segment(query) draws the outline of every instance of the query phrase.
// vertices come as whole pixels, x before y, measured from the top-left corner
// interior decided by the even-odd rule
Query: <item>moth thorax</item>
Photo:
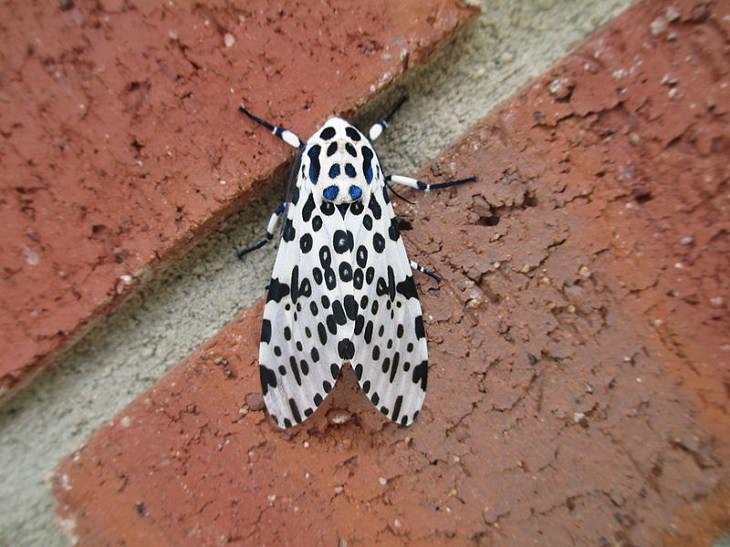
[[[303,172],[315,186],[315,192],[321,196],[322,201],[330,202],[336,205],[351,203],[367,199],[370,193],[370,188],[373,178],[375,160],[373,151],[367,138],[353,126],[339,118],[332,118],[308,140],[304,161],[305,165]]]

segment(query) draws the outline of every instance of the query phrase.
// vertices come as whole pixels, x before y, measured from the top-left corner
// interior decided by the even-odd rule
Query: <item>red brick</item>
[[[404,233],[413,258],[434,265],[446,279],[437,293],[428,279],[420,284],[430,341],[431,375],[425,408],[414,427],[405,430],[385,421],[357,389],[350,369],[318,412],[295,430],[281,433],[263,412],[247,408],[259,389],[256,358],[261,304],[247,312],[116,417],[58,469],[55,486],[61,517],[72,519],[82,544],[337,544],[338,537],[354,544],[464,544],[471,542],[499,545],[706,544],[728,524],[728,488],[720,486],[730,449],[727,404],[728,373],[721,349],[729,330],[726,308],[716,307],[707,298],[725,293],[730,254],[727,241],[726,101],[705,102],[726,92],[729,75],[719,14],[709,5],[701,18],[691,3],[643,2],[630,9],[547,74],[478,125],[423,173],[424,177],[479,175],[479,184],[419,197],[415,207],[398,207],[414,228]],[[668,25],[674,39],[651,34],[650,24],[672,4],[682,16]],[[661,77],[677,77],[679,92],[671,99]],[[334,415],[347,412],[351,419],[339,426],[331,421]],[[571,84],[567,93],[552,85],[559,77]],[[695,238],[691,246],[679,242],[688,233]]]
[[[272,4],[261,0],[243,3],[240,8],[219,0],[201,4],[132,2],[76,3],[63,12],[57,2],[2,7],[5,19],[14,21],[0,31],[5,48],[2,63],[4,108],[0,114],[3,172],[0,182],[0,254],[3,258],[0,276],[0,393],[16,387],[77,337],[94,319],[124,298],[161,263],[206,233],[247,199],[252,189],[270,178],[292,154],[283,143],[274,143],[236,112],[242,99],[251,109],[306,135],[332,113],[350,113],[398,78],[411,63],[421,62],[438,44],[450,38],[477,11],[458,0],[411,0],[396,3],[383,0]]]

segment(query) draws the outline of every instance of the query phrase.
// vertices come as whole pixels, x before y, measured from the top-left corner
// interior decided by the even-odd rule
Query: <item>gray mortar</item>
[[[49,476],[60,459],[82,445],[91,433],[219,329],[262,295],[273,263],[275,248],[270,245],[242,263],[235,258],[234,250],[259,239],[279,194],[279,184],[273,184],[249,205],[89,333],[50,370],[43,373],[0,411],[0,545],[66,545],[66,541],[53,523],[54,502],[49,489]],[[408,76],[404,87],[411,98],[377,146],[379,155],[389,173],[411,174],[533,77],[545,71],[581,39],[629,5],[630,0],[483,0],[483,13],[450,48]]]

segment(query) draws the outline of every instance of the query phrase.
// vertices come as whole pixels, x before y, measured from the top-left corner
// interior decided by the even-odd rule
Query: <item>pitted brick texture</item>
[[[413,196],[417,205],[398,207],[413,229],[404,233],[412,258],[433,266],[446,280],[437,292],[427,279],[419,283],[430,342],[431,375],[425,407],[414,428],[402,429],[386,422],[357,390],[353,374],[346,374],[320,410],[300,428],[281,434],[261,410],[256,362],[261,305],[247,312],[114,419],[60,467],[55,480],[61,516],[72,520],[82,544],[155,541],[171,544],[229,542],[245,544],[379,544],[600,545],[707,544],[728,521],[725,461],[730,453],[726,387],[728,316],[717,298],[728,299],[722,275],[728,271],[726,138],[727,60],[712,56],[728,39],[722,12],[690,3],[670,3],[644,2],[629,10],[549,73],[479,124],[421,175],[430,179],[478,174],[480,183],[439,194]],[[657,34],[656,18],[673,19]]]
[[[239,102],[305,136],[332,113],[351,112],[402,74],[410,64],[422,61],[440,43],[449,38],[477,11],[456,0],[399,1],[288,2],[279,6],[264,1],[246,2],[237,7],[227,2],[189,3],[70,3],[65,11],[55,2],[4,7],[5,19],[14,21],[0,30],[5,49],[1,63],[4,107],[0,115],[3,173],[0,183],[0,253],[3,257],[0,283],[0,395],[26,380],[58,350],[76,339],[88,323],[122,299],[158,265],[186,247],[239,207],[257,183],[268,179],[290,157],[286,145],[275,143],[236,112]]]

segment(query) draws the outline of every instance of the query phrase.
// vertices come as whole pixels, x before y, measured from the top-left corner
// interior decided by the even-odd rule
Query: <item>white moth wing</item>
[[[265,306],[259,354],[260,375],[263,397],[269,413],[280,427],[285,428],[295,425],[310,416],[322,402],[334,385],[339,376],[342,360],[339,354],[344,339],[350,344],[353,321],[347,321],[343,307],[343,293],[348,289],[340,283],[338,273],[342,257],[332,247],[333,237],[344,229],[343,220],[332,204],[315,205],[313,196],[307,184],[302,184],[289,205]]]
[[[359,310],[354,331],[355,356],[351,361],[361,388],[380,412],[401,425],[411,425],[422,407],[426,392],[428,367],[427,346],[421,308],[417,294],[410,264],[385,187],[382,183],[374,187],[364,213],[358,217],[347,217],[353,223],[350,228],[354,235],[354,288]],[[365,279],[361,285],[360,274]]]

